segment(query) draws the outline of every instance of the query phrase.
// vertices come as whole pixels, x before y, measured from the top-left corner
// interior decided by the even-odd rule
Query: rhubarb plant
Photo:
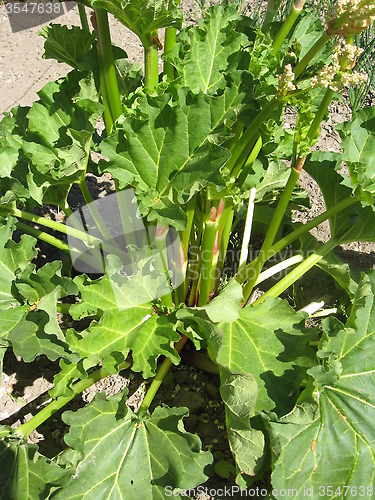
[[[189,350],[186,359],[201,370],[213,372],[220,390],[229,446],[234,458],[237,486],[250,489],[264,476],[270,478],[270,497],[282,498],[287,488],[297,497],[372,498],[375,473],[374,400],[375,389],[374,322],[375,272],[357,273],[332,253],[336,246],[349,242],[375,241],[374,182],[375,108],[355,109],[351,120],[337,126],[343,153],[317,151],[316,143],[330,104],[344,89],[366,83],[368,76],[353,69],[362,49],[353,44],[355,35],[364,31],[375,17],[373,0],[335,1],[326,12],[324,21],[298,0],[281,20],[275,17],[281,2],[269,1],[262,25],[233,1],[205,9],[197,24],[186,26],[178,0],[86,0],[79,5],[82,27],[51,25],[42,29],[46,56],[73,67],[67,76],[44,86],[32,107],[15,107],[0,123],[0,350],[1,360],[8,349],[28,363],[43,355],[60,362],[48,404],[19,427],[0,426],[1,498],[148,498],[183,497],[210,477],[214,463],[212,453],[202,449],[200,437],[185,430],[183,423],[189,409],[155,405],[155,395],[172,366],[180,365],[182,350]],[[137,409],[129,408],[127,390],[108,398],[100,394],[78,411],[64,411],[62,418],[69,428],[60,453],[52,459],[43,456],[28,439],[32,432],[95,382],[123,370],[132,371],[148,381],[148,387]],[[328,275],[337,288],[318,311],[313,303],[297,308],[290,298],[290,288],[315,266]],[[112,46],[107,16],[112,15],[139,37],[144,49],[144,71],[126,61],[126,47]],[[325,202],[325,211],[305,224],[294,223],[293,210],[305,207],[309,199],[297,182],[303,169],[317,182]],[[111,193],[93,200],[86,178],[105,174],[111,178]],[[322,245],[310,231],[328,220],[331,238]],[[80,189],[85,205],[72,208],[70,195],[75,185]],[[295,110],[296,124],[287,130],[282,124],[286,108]],[[42,209],[63,211],[62,223],[40,214]],[[250,237],[261,242],[255,256],[249,254]],[[52,257],[43,263],[41,246],[50,248]],[[311,294],[319,297],[320,287],[316,280]],[[84,5],[94,11],[89,23]],[[97,126],[103,118],[104,131]]]

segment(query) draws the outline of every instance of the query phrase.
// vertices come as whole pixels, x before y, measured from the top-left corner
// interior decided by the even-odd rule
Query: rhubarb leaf
[[[26,499],[47,499],[53,489],[69,481],[69,476],[72,472],[67,468],[59,467],[57,464],[43,456],[37,450],[37,446],[28,444],[14,438],[6,435],[6,427],[0,427],[0,482],[1,486],[0,495],[0,500],[6,500],[19,498]]]
[[[38,34],[45,38],[44,47],[44,52],[43,57],[46,59],[56,59],[58,62],[67,64],[75,69],[77,69],[87,53],[91,48],[96,38],[94,33],[87,32],[77,26],[70,27],[58,24],[52,24],[42,28]]]
[[[143,40],[147,40],[151,33],[161,28],[172,27],[181,27],[182,15],[177,3],[175,0],[171,0],[167,9],[165,0],[86,0],[81,2],[93,8],[99,7],[104,9],[115,16],[119,21],[136,34]]]
[[[214,6],[199,23],[197,27],[191,26],[181,35],[177,68],[178,72],[181,77],[181,85],[188,87],[195,92],[201,91],[212,96],[219,88],[226,87],[225,73],[230,63],[230,56],[240,53],[241,49],[248,41],[245,35],[236,31],[237,22],[240,18],[237,7],[226,3],[224,8],[220,6]]]
[[[336,170],[341,162],[342,158],[341,154],[323,152],[313,152],[307,159],[304,167],[309,174],[316,180],[322,192],[327,209],[334,207],[339,203],[352,197],[352,188],[347,185],[347,180]],[[360,203],[355,203],[329,218],[330,229],[332,237],[338,237],[342,235],[350,229],[361,211],[361,207]]]
[[[109,255],[106,261],[106,271],[103,276],[95,280],[90,279],[85,274],[77,276],[75,280],[81,295],[81,301],[70,308],[70,313],[73,318],[78,320],[86,316],[95,314],[99,311],[121,310],[134,307],[148,303],[155,299],[170,293],[170,286],[166,279],[164,270],[157,267],[155,263],[158,256],[156,252],[150,256],[149,248],[145,248],[140,252],[147,256],[143,258],[134,251],[131,256],[136,260],[131,267],[125,266],[117,256]],[[128,271],[128,275],[122,274],[123,270]]]
[[[150,305],[146,305],[120,310],[113,309],[105,311],[103,316],[99,322],[92,321],[89,328],[79,334],[70,329],[66,335],[72,350],[80,354],[81,358],[87,358],[84,363],[85,370],[101,362],[108,370],[113,371],[112,366],[117,366],[132,352],[133,362],[132,369],[137,372],[142,372],[144,377],[148,378],[155,375],[156,361],[160,355],[168,356],[174,364],[178,364],[180,359],[173,347],[174,342],[179,341],[180,335],[173,330],[174,323],[170,318],[156,315]]]
[[[220,390],[221,396],[225,404],[226,416],[226,422],[229,444],[236,461],[236,465],[241,473],[253,475],[264,452],[264,435],[260,430],[252,429],[250,423],[250,418],[254,416],[258,391],[257,383],[252,375],[248,374],[233,374],[224,369],[220,369],[220,373],[221,385]]]
[[[202,308],[205,309],[210,320],[216,323],[221,322],[230,323],[237,320],[239,316],[243,297],[242,288],[236,280],[232,279],[219,294],[218,296],[213,299],[210,303]]]
[[[50,396],[55,399],[60,396],[69,396],[73,394],[73,392],[70,386],[72,382],[78,379],[87,377],[87,374],[83,367],[81,363],[73,363],[65,359],[61,359],[59,363],[60,368],[60,372],[54,376],[54,383],[53,387],[49,392]]]
[[[70,278],[61,276],[62,262],[54,261],[35,271],[35,265],[29,264],[17,277],[13,286],[18,290],[17,296],[22,303],[19,307],[15,308],[7,315],[8,311],[0,312],[4,317],[0,330],[7,340],[11,342],[15,354],[21,356],[25,362],[31,362],[37,355],[44,354],[53,361],[60,357],[64,357],[73,361],[78,357],[73,355],[66,340],[57,318],[57,300],[70,295],[76,295],[78,291],[76,286]]]
[[[5,123],[0,127],[1,145],[13,148],[12,154],[13,164],[11,174],[8,165],[5,180],[6,195],[2,202],[13,201],[18,193],[20,199],[32,198],[39,204],[48,203],[65,207],[66,199],[72,184],[79,181],[86,171],[94,127],[102,112],[102,106],[98,101],[98,95],[91,75],[83,77],[81,73],[73,71],[64,78],[47,84],[38,94],[40,99],[30,108],[12,110],[13,116],[5,118]],[[13,185],[16,189],[12,199],[9,192]]]
[[[122,121],[115,133],[103,141],[101,148],[108,161],[101,161],[99,165],[103,171],[110,172],[122,188],[133,185],[141,213],[148,216],[149,221],[155,220],[173,225],[177,229],[184,229],[186,216],[181,206],[186,203],[191,196],[207,184],[213,184],[219,192],[226,186],[221,171],[230,154],[229,151],[219,145],[213,133],[228,119],[236,119],[236,113],[240,108],[239,87],[234,85],[219,97],[211,97],[202,94],[194,95],[185,90],[178,90],[178,103],[172,103],[170,94],[157,97],[147,97],[137,109],[138,117],[128,117]]]
[[[36,239],[28,235],[22,235],[20,243],[15,243],[12,239],[13,232],[15,228],[15,219],[9,216],[7,221],[0,216],[0,309],[3,310],[14,307],[20,302],[14,297],[13,283],[19,271],[22,271],[27,265],[36,255],[35,245]]]
[[[375,194],[375,160],[373,152],[375,147],[375,135],[374,131],[375,117],[375,106],[363,108],[354,112],[351,121],[340,124],[336,126],[341,138],[341,145],[343,152],[341,156],[342,160],[346,162],[348,167],[353,187],[359,186],[372,194]]]
[[[375,241],[375,216],[372,195],[369,196],[372,180],[366,177],[372,170],[356,162],[351,172],[351,181],[337,171],[341,166],[342,154],[315,151],[307,159],[305,166],[306,171],[316,180],[322,192],[327,210],[336,207],[338,203],[348,202],[347,206],[329,218],[331,236],[337,238],[340,243],[350,243],[354,241]],[[327,254],[317,265],[335,279],[346,291],[351,299],[357,288],[358,279],[346,264],[340,262],[334,254]],[[302,237],[304,251],[316,250],[321,245],[310,235]],[[363,175],[360,179],[354,177],[353,171],[361,171]],[[363,152],[367,149],[366,141],[363,146]],[[355,140],[352,136],[350,141]],[[357,181],[363,184],[358,185]]]
[[[22,144],[26,137],[26,132],[28,124],[27,115],[30,108],[18,106],[12,109],[11,114],[5,116],[0,123],[0,144],[1,148],[6,154],[6,161],[1,171],[1,181],[0,204],[7,204],[20,201],[25,202],[31,198],[40,199],[40,189],[35,189],[35,184],[33,180],[33,174],[30,172],[29,161],[22,149]]]
[[[82,453],[83,457],[78,464],[77,469],[69,484],[58,491],[53,497],[55,500],[79,498],[104,498],[111,499],[136,497],[152,500],[165,498],[165,488],[170,487],[172,492],[175,488],[186,489],[193,488],[207,480],[206,468],[212,461],[211,453],[201,451],[201,442],[197,436],[187,433],[183,427],[182,418],[187,415],[187,409],[179,408],[157,407],[152,414],[135,415],[125,403],[120,394],[105,400],[104,395],[98,395],[90,405],[75,412],[65,412],[62,419],[71,427],[69,432],[64,438],[69,446]],[[176,492],[175,498],[184,498]]]
[[[296,498],[303,498],[308,488],[318,492],[321,485],[332,485],[334,497],[340,498],[344,496],[343,485],[352,493],[364,486],[361,493],[364,498],[371,498],[375,474],[375,436],[373,423],[375,416],[375,358],[370,353],[374,352],[375,333],[375,273],[371,270],[368,275],[364,275],[357,291],[351,313],[345,325],[335,318],[324,320],[323,325],[323,333],[317,354],[320,363],[308,371],[311,377],[309,385],[301,395],[299,402],[292,412],[279,420],[271,423],[273,446],[277,459],[272,477],[273,488],[294,488],[297,492]]]
[[[296,313],[286,302],[279,299],[270,299],[257,306],[249,305],[242,309],[238,319],[231,323],[220,323],[209,339],[209,349],[210,357],[220,365],[233,373],[250,374],[255,378],[259,391],[255,411],[269,410],[277,407],[276,411],[282,412],[285,407],[285,392],[296,394],[297,386],[305,367],[312,366],[313,352],[307,345],[311,336],[316,334],[306,332],[303,326],[304,318],[302,313]],[[292,378],[293,370],[296,370]]]

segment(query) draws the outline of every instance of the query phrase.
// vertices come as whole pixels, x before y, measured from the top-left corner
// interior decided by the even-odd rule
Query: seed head
[[[341,71],[342,65],[344,63],[346,69],[351,70],[355,65],[357,56],[364,50],[351,44],[346,44],[344,40],[342,39],[335,44],[332,56],[332,60],[331,64],[325,66],[319,71],[317,75],[311,78],[311,87],[319,86],[328,87],[335,91],[340,91],[343,86],[348,87],[352,85],[358,85],[367,81],[368,77],[365,73],[360,73],[356,71],[349,72]],[[339,79],[335,75],[341,75]]]
[[[367,83],[368,79],[369,78],[367,74],[363,72],[353,71],[352,72],[348,72],[343,74],[341,79],[343,86],[347,87],[361,85],[365,83]]]
[[[372,1],[365,5],[360,7],[362,0],[337,0],[330,8],[327,13],[327,34],[344,36],[357,34],[367,28],[375,18],[375,1]],[[336,20],[342,16],[346,18],[340,27],[335,27]]]
[[[287,64],[284,69],[284,71],[282,75],[277,75],[278,81],[279,94],[282,94],[290,92],[296,90],[296,86],[293,82],[295,78],[295,74],[293,73],[291,64]]]

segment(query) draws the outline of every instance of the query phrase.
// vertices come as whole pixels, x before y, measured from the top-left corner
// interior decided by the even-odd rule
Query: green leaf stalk
[[[277,34],[273,42],[273,53],[276,54],[280,49],[282,44],[286,38],[293,27],[301,12],[304,6],[305,0],[295,0],[295,1],[291,10],[280,29]]]
[[[84,5],[78,3],[78,10],[82,28],[84,32],[89,33],[90,33],[90,30],[88,22]]]
[[[122,113],[122,108],[119,90],[118,87],[111,42],[108,20],[108,15],[106,11],[99,7],[95,7],[95,11],[98,39],[98,45],[99,63],[101,75],[101,82],[102,94],[105,101],[108,101],[110,111],[113,123]],[[108,119],[108,111],[106,115]]]
[[[281,0],[268,0],[265,14],[262,26],[262,32],[266,32],[270,24],[271,24],[275,17],[278,12],[281,2]]]
[[[159,56],[158,51],[161,44],[157,29],[156,31],[151,32],[149,38],[144,44],[144,69],[145,73],[144,78],[144,83],[145,91],[149,93],[155,89],[159,82],[159,63],[158,58]]]
[[[24,439],[25,439],[36,429],[57,412],[65,406],[77,396],[100,380],[111,375],[108,371],[101,367],[93,372],[85,378],[73,384],[71,388],[73,392],[67,396],[60,396],[47,405],[28,421],[15,429],[13,434]],[[120,365],[120,371],[129,368],[132,364],[128,362],[125,362]]]
[[[176,28],[171,27],[165,29],[164,52],[165,56],[170,52],[171,52],[176,43]],[[168,81],[173,81],[175,78],[175,69],[171,63],[167,61],[164,61],[163,73],[166,77]],[[176,3],[179,5],[181,0],[178,0]],[[169,5],[171,8],[171,1]]]

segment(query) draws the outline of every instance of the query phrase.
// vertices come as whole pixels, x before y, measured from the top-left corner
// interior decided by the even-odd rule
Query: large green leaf
[[[119,308],[134,307],[134,305],[130,301],[131,297],[129,297],[129,301],[126,305],[123,300],[119,302],[119,295],[115,293],[114,286],[108,274],[106,274],[99,278],[94,280],[90,279],[86,274],[77,276],[74,280],[78,287],[80,294],[82,300],[78,303],[72,305],[70,309],[70,314],[74,319],[78,320],[84,317],[96,314],[100,308],[101,311],[111,310],[115,310]]]
[[[355,241],[362,241],[375,242],[375,213],[372,206],[367,206],[362,208],[357,219],[353,222],[352,226],[344,236],[340,239],[340,243],[349,243]]]
[[[3,146],[0,152],[0,173],[1,177],[9,177],[12,170],[13,165],[16,163],[18,154],[17,150],[9,146]]]
[[[177,320],[174,328],[179,332],[184,333],[194,344],[197,350],[207,345],[207,341],[215,331],[217,322],[227,322],[229,323],[238,319],[241,308],[241,302],[243,298],[242,292],[242,288],[233,278],[225,287],[210,303],[205,306],[199,307],[184,307],[177,310],[176,315]]]
[[[221,322],[229,323],[237,320],[240,313],[241,304],[243,297],[242,288],[236,280],[232,279],[228,283],[223,290],[220,291],[219,295],[212,300],[205,306],[201,309],[205,309],[210,320],[216,323]]]
[[[162,271],[155,266],[156,255],[151,255],[147,247],[141,252],[147,256],[138,260],[131,269],[132,273],[126,268],[117,256],[109,255],[107,259],[106,273],[101,277],[93,280],[84,274],[77,276],[75,280],[81,295],[81,301],[70,308],[70,313],[73,318],[79,320],[85,316],[95,314],[99,311],[115,311],[130,308],[145,304],[170,292],[170,287],[166,280],[164,270]],[[120,273],[123,269],[128,270],[128,276]],[[136,258],[135,250],[131,255]]]
[[[332,277],[337,283],[348,295],[352,300],[358,287],[358,283],[360,279],[360,272],[342,261],[332,252],[330,252],[319,261],[316,265],[321,269]],[[302,245],[301,250],[307,255],[317,251],[321,247],[321,243],[311,234],[305,234],[301,239],[301,243]],[[321,290],[317,292],[322,296],[322,292]]]
[[[31,305],[40,305],[42,298],[52,292],[56,292],[59,287],[61,288],[60,294],[57,298],[59,299],[68,295],[77,295],[78,289],[76,285],[70,277],[62,277],[61,273],[62,265],[62,261],[53,261],[55,262],[48,263],[36,271],[35,270],[35,266],[30,264],[18,276],[15,284],[19,292],[27,301]]]
[[[57,300],[68,295],[77,294],[77,288],[71,279],[61,277],[61,262],[57,261],[46,265],[37,272],[33,271],[35,266],[30,264],[31,259],[35,256],[35,239],[27,235],[22,236],[21,241],[17,244],[10,239],[13,231],[13,219],[9,218],[8,222],[2,226],[1,238],[0,264],[3,268],[0,283],[1,290],[0,335],[3,340],[12,344],[15,353],[20,356],[26,361],[32,361],[37,355],[46,354],[52,361],[61,355],[72,359],[72,356],[56,317],[56,308]]]
[[[71,360],[77,358],[71,352],[57,318],[57,301],[65,296],[77,294],[77,287],[71,279],[62,277],[61,272],[62,263],[58,261],[47,264],[35,272],[35,266],[30,264],[21,272],[19,272],[14,284],[14,290],[20,305],[9,310],[0,311],[0,334],[12,344],[15,354],[20,356],[28,363],[41,354],[45,354],[49,359],[54,360],[61,356]]]
[[[26,135],[26,130],[28,125],[27,114],[30,108],[17,106],[13,108],[11,114],[7,114],[0,123],[0,145],[1,151],[0,156],[2,160],[2,166],[0,170],[1,180],[0,200],[1,204],[8,204],[18,200],[25,201],[34,196],[30,185],[29,184],[30,176],[28,164],[28,160],[22,150],[22,143]],[[34,197],[40,197],[39,193],[35,193]]]
[[[375,193],[375,158],[373,153],[375,146],[375,106],[363,108],[357,111],[353,112],[353,116],[351,121],[337,125],[336,128],[339,132],[341,137],[341,146],[343,150],[342,159],[347,163],[349,170],[353,186],[360,186],[373,194]]]
[[[69,29],[67,26],[58,24],[52,24],[42,28],[39,34],[45,38],[44,47],[45,51],[43,57],[47,59],[55,59],[59,62],[65,63],[76,69],[82,61],[87,53],[91,48],[93,43],[96,39],[95,34],[86,31],[77,26],[73,26]]]
[[[328,498],[354,498],[357,494],[364,498],[372,498],[372,491],[366,489],[373,487],[375,478],[375,435],[373,422],[375,418],[375,359],[373,355],[375,338],[375,274],[372,270],[368,276],[364,275],[356,294],[351,314],[345,326],[335,318],[324,320],[323,325],[323,335],[319,345],[318,357],[321,361],[318,365],[308,371],[313,380],[301,396],[299,403],[290,414],[271,424],[274,449],[278,458],[272,478],[274,488],[295,488],[299,494],[294,494],[294,498],[304,498],[304,491],[312,487],[316,498],[321,486],[332,485],[333,493],[325,493]],[[344,488],[348,488],[346,494]]]
[[[247,37],[236,30],[236,22],[241,18],[235,5],[226,4],[225,8],[215,5],[200,22],[198,27],[192,26],[180,34],[180,45],[176,45],[179,52],[177,67],[178,72],[181,77],[181,84],[196,92],[201,91],[207,94],[213,94],[220,88],[225,87],[225,72],[228,68],[230,55],[238,54],[247,41]]]
[[[185,89],[178,91],[178,103],[173,102],[170,95],[164,95],[157,97],[147,97],[137,110],[137,116],[124,119],[119,129],[102,143],[102,153],[109,159],[100,163],[102,170],[110,172],[119,183],[120,188],[132,185],[138,198],[141,214],[148,215],[149,219],[171,224],[178,229],[183,229],[187,217],[181,207],[194,193],[208,183],[214,184],[219,191],[225,186],[221,171],[230,154],[228,150],[217,144],[218,138],[213,135],[226,119],[234,119],[241,105],[240,81],[229,88],[219,97],[211,97],[203,94],[193,95]]]
[[[353,196],[357,196],[357,201],[329,218],[331,236],[336,238],[340,244],[356,241],[375,241],[375,215],[372,194],[372,179],[366,176],[372,175],[370,167],[360,163],[351,164],[353,168],[349,167],[351,179],[346,178],[338,172],[341,166],[342,154],[315,151],[309,156],[305,164],[305,169],[317,182],[322,192],[327,210],[331,209],[341,202],[350,201]],[[348,294],[352,298],[357,288],[358,279],[348,265],[343,263],[334,254],[328,254],[316,265],[331,275]],[[309,251],[318,249],[320,245],[312,235],[304,235],[302,239],[303,251]],[[345,141],[353,141],[354,137],[349,135]],[[356,176],[355,172],[362,172],[360,177]],[[363,145],[363,152],[367,149],[367,145]]]
[[[62,418],[71,428],[65,439],[68,445],[82,453],[83,457],[78,464],[77,469],[69,484],[58,491],[52,498],[68,500],[73,498],[90,499],[104,498],[111,499],[129,499],[138,497],[147,500],[165,499],[165,487],[186,489],[193,488],[207,480],[205,468],[213,461],[210,452],[202,452],[199,438],[186,432],[183,427],[182,418],[187,415],[187,409],[181,408],[157,407],[151,415],[137,416],[126,405],[120,394],[106,400],[99,394],[91,404],[75,413],[67,411]],[[182,498],[176,490],[177,498]]]
[[[302,58],[313,45],[316,41],[317,37],[320,36],[322,28],[322,24],[321,20],[317,14],[316,9],[312,9],[308,7],[302,11],[299,21],[290,35],[290,39],[293,41],[297,41],[300,46],[301,51],[300,58]]]
[[[72,330],[67,334],[72,347],[81,357],[81,362],[76,365],[61,359],[60,365],[61,371],[55,378],[55,385],[50,394],[54,396],[70,393],[70,383],[78,377],[85,376],[87,369],[99,362],[103,363],[109,371],[117,372],[119,363],[123,361],[131,350],[133,361],[132,370],[142,371],[145,378],[154,376],[157,358],[161,355],[168,356],[176,365],[180,360],[173,348],[174,341],[178,341],[180,337],[176,332],[174,316],[157,316],[149,302],[171,290],[166,285],[165,274],[158,271],[153,265],[153,258],[140,261],[138,271],[132,276],[124,276],[118,272],[123,266],[115,255],[108,255],[106,274],[94,281],[85,275],[78,275],[74,280],[80,293],[80,301],[71,306],[69,312],[73,319],[79,320],[89,316],[102,316],[99,322],[93,321],[87,331],[76,333]],[[151,263],[150,268],[145,266]]]
[[[53,387],[49,391],[50,396],[55,399],[60,396],[70,396],[73,394],[73,390],[71,388],[71,384],[77,380],[87,377],[87,373],[83,367],[83,363],[73,363],[63,358],[59,361],[60,371],[54,376]]]
[[[236,280],[232,279],[220,292],[217,296],[212,299],[207,305],[200,307],[192,307],[180,309],[177,313],[177,317],[182,320],[190,318],[200,323],[207,323],[211,322],[216,323],[223,322],[230,323],[237,320],[240,314],[241,306],[241,302],[243,298],[242,288]],[[207,329],[208,335],[212,332],[213,327],[211,324]]]
[[[29,500],[42,499],[47,499],[54,488],[68,482],[71,472],[67,469],[60,467],[55,463],[41,455],[37,450],[37,446],[27,444],[15,438],[10,436],[10,430],[5,427],[0,427],[0,500],[21,499]]]
[[[99,322],[93,321],[88,329],[78,334],[72,330],[68,330],[67,337],[71,349],[80,354],[81,358],[87,358],[84,365],[86,369],[101,362],[110,371],[116,371],[113,366],[117,367],[127,356],[131,350],[133,359],[132,370],[137,371],[142,371],[145,379],[155,375],[156,363],[157,358],[161,355],[167,356],[174,364],[178,364],[180,359],[173,347],[174,342],[179,341],[180,335],[173,330],[174,323],[168,317],[155,315],[151,305],[147,305],[123,310],[107,310]]]
[[[97,57],[97,50],[95,32],[89,33],[77,26],[68,27],[63,25],[56,24],[52,24],[42,28],[39,34],[45,38],[43,57],[47,59],[55,59],[59,62],[66,63],[75,69],[79,69],[84,72],[88,70],[89,72],[94,74],[95,79],[99,80],[99,63]],[[139,86],[143,75],[143,71],[141,65],[137,63],[132,64],[127,61],[127,55],[124,50],[116,46],[112,46],[120,93],[127,95]]]
[[[322,152],[317,151],[308,156],[304,168],[317,182],[322,192],[327,209],[333,209],[338,203],[348,201],[355,196],[362,194],[367,201],[368,196],[358,189],[353,189],[349,179],[341,175],[338,170],[341,166],[342,154]],[[355,241],[374,241],[375,234],[373,230],[375,219],[372,207],[367,206],[359,200],[329,218],[331,236],[339,239],[341,243]],[[347,293],[352,298],[357,288],[358,279],[348,265],[340,261],[333,253],[326,255],[318,264],[319,267],[332,276]],[[308,250],[316,249],[320,246],[312,235],[302,237],[303,250]]]
[[[258,385],[258,396],[255,411],[268,410],[276,407],[278,412],[284,411],[288,392],[296,397],[299,381],[305,369],[299,370],[297,366],[310,366],[313,352],[306,344],[311,338],[309,333],[305,331],[303,325],[304,317],[302,313],[296,313],[285,301],[278,299],[270,299],[257,306],[247,306],[241,310],[239,318],[231,323],[222,323],[218,325],[219,329],[213,332],[209,341],[209,348],[210,356],[221,366],[234,373],[253,375]]]
[[[40,100],[34,103],[27,115],[28,121],[28,131],[36,136],[30,136],[30,146],[25,150],[35,161],[38,170],[42,173],[51,168],[51,176],[58,181],[62,176],[75,175],[78,170],[82,171],[87,161],[89,142],[98,118],[102,111],[102,107],[99,103],[89,99],[87,93],[91,99],[98,99],[90,78],[82,80],[82,75],[78,72],[73,71],[63,80],[48,83],[38,94]],[[33,137],[38,138],[39,149],[35,148],[32,141]],[[84,93],[84,99],[80,98],[80,92]],[[89,86],[89,92],[82,88]]]
[[[349,198],[352,196],[353,190],[348,184],[348,180],[340,174],[337,170],[340,166],[342,158],[342,154],[322,152],[316,152],[312,153],[307,159],[304,168],[318,183],[323,195],[326,207],[328,209],[332,208],[340,202]],[[361,212],[361,203],[356,203],[329,218],[330,229],[332,237],[340,237],[352,227],[353,223]]]
[[[253,170],[246,178],[243,188],[245,192],[253,187],[256,187],[256,201],[261,201],[265,204],[270,204],[279,198],[281,192],[289,176],[289,169],[285,162],[270,160],[268,161],[267,170],[264,171],[261,163],[258,159],[252,168]],[[292,200],[298,202],[298,197],[302,198],[298,185],[293,194]]]
[[[248,64],[248,68],[255,81],[251,91],[254,97],[260,100],[257,102],[253,102],[250,108],[250,112],[245,114],[244,119],[246,127],[254,118],[259,111],[259,106],[263,107],[268,101],[270,96],[274,96],[277,91],[278,83],[276,76],[280,63],[280,59],[281,53],[274,54],[272,48],[272,39],[268,32],[264,33],[258,29],[249,36],[250,42],[245,50],[249,59]],[[267,130],[269,126],[266,120],[263,125],[263,129]],[[271,117],[276,116],[272,113]],[[247,33],[250,29],[247,27]]]
[[[36,239],[28,235],[22,235],[20,242],[16,244],[12,239],[15,221],[11,216],[6,220],[0,217],[0,381],[2,376],[2,361],[7,347],[9,343],[6,339],[6,335],[13,325],[18,323],[25,313],[29,306],[20,306],[19,298],[14,288],[14,281],[16,277],[30,262],[35,257],[36,253],[35,247]]]
[[[165,275],[159,271],[153,263],[153,256],[141,263],[138,271],[132,276],[124,276],[120,273],[122,265],[118,257],[109,254],[107,272],[100,279],[92,280],[83,274],[74,279],[80,293],[80,302],[71,306],[69,311],[72,317],[78,320],[87,316],[102,315],[99,321],[92,321],[87,330],[78,333],[71,329],[68,333],[69,343],[74,351],[80,354],[86,369],[101,362],[111,371],[115,371],[120,363],[132,352],[133,371],[142,371],[145,378],[154,376],[157,358],[161,355],[169,357],[173,363],[178,364],[179,357],[173,347],[174,342],[178,341],[180,336],[174,329],[175,319],[173,315],[159,317],[149,302],[171,290],[166,285]]]
[[[22,235],[20,243],[15,243],[12,239],[14,228],[15,219],[10,217],[6,220],[0,217],[0,309],[3,310],[14,307],[18,304],[18,300],[14,297],[13,283],[18,272],[25,268],[30,261],[35,257],[36,253],[35,247],[36,239],[28,235]]]
[[[264,435],[260,430],[252,429],[250,423],[250,418],[254,416],[258,391],[257,383],[252,375],[246,374],[233,374],[224,369],[220,369],[221,386],[220,389],[221,396],[225,404],[226,412],[226,422],[229,444],[236,461],[237,466],[241,474],[253,475],[259,467],[264,451]]]
[[[6,117],[5,122],[0,131],[2,137],[0,145],[12,149],[13,166],[7,165],[5,173],[5,189],[10,190],[14,184],[17,189],[15,196],[20,190],[24,198],[32,197],[37,203],[47,203],[65,205],[65,201],[72,184],[78,181],[86,171],[92,136],[96,122],[102,112],[102,106],[98,101],[98,96],[92,76],[82,77],[81,73],[73,71],[63,79],[49,83],[38,93],[40,100],[34,103],[31,108],[12,110],[13,117]],[[8,192],[3,201],[7,203],[14,200]],[[20,186],[27,190],[25,194]]]
[[[256,203],[255,207],[254,220],[262,221],[267,226],[271,221],[274,210],[275,203],[279,198],[290,174],[290,170],[287,164],[279,158],[275,159],[270,157],[264,158],[262,151],[260,154],[262,161],[258,158],[251,167],[250,173],[245,178],[242,188],[244,198],[248,199],[251,188],[256,187]],[[298,184],[294,190],[289,205],[289,209],[300,209],[309,205],[309,199],[306,191],[301,188]],[[273,145],[277,143],[277,137],[280,137],[279,130],[276,128],[272,137]],[[282,142],[280,150],[286,151],[282,146],[285,142]],[[273,151],[272,154],[278,152]]]
[[[180,27],[182,15],[176,1],[174,0],[168,2],[168,9],[166,0],[82,0],[82,3],[93,8],[98,7],[102,8],[113,14],[119,21],[140,37],[142,41],[147,40],[152,33],[160,28],[171,27]]]

